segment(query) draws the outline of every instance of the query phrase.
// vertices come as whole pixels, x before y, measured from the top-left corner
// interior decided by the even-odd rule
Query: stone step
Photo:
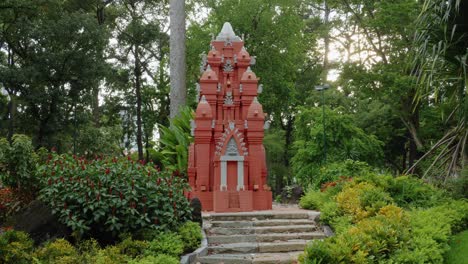
[[[220,213],[204,214],[203,217],[204,221],[252,221],[274,219],[309,219],[309,218],[313,219],[320,213],[316,212],[244,212],[240,213]]]
[[[297,263],[297,259],[302,252],[303,251],[293,251],[295,252],[283,253],[265,253],[243,254],[217,254],[199,257],[197,261],[201,264],[254,264],[290,264]]]
[[[256,221],[211,221],[211,227],[234,228],[260,227],[263,226],[278,226],[299,225],[303,225],[314,224],[315,222],[310,219],[268,219],[270,220]]]
[[[258,253],[274,253],[283,252],[302,251],[306,246],[308,242],[307,240],[298,240],[294,241],[289,241],[266,243],[242,243],[224,244],[213,246],[208,246],[208,254],[235,254]]]
[[[208,235],[207,240],[208,238],[208,244],[212,245],[227,244],[237,243],[252,242],[270,242],[281,241],[302,240],[322,239],[326,235],[322,232],[307,232],[306,233],[302,233],[268,234],[244,235]]]
[[[213,227],[206,230],[208,235],[243,235],[262,234],[266,234],[289,233],[294,233],[313,232],[318,230],[316,225],[311,224],[306,225],[300,225],[278,226],[264,226],[260,227],[240,228],[227,228]]]

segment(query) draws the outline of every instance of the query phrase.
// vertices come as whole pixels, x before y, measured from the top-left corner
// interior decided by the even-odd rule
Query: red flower
[[[49,178],[48,183],[49,186],[52,185],[52,179],[50,179]]]
[[[85,170],[86,169],[85,165],[81,165],[82,170]]]
[[[159,186],[161,182],[161,178],[158,178],[157,181],[157,185]]]
[[[97,201],[100,201],[100,194],[99,192],[96,196]]]
[[[110,172],[110,169],[108,168],[106,168],[105,173],[107,176]]]
[[[109,187],[109,194],[113,193],[112,192],[112,187]]]
[[[53,177],[55,175],[55,171],[52,171],[51,174]]]

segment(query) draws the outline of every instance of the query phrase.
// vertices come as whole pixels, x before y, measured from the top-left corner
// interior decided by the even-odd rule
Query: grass
[[[451,249],[446,253],[446,264],[467,264],[468,262],[468,230],[466,230],[456,235],[451,239],[450,244]]]

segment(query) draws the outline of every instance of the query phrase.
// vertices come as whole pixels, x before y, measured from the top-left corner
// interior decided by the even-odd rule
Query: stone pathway
[[[256,263],[268,264],[271,263],[297,263],[297,258],[303,251],[306,245],[310,240],[317,239],[321,239],[325,237],[323,230],[316,224],[315,220],[318,216],[320,212],[299,209],[293,206],[287,206],[275,205],[273,210],[235,213],[203,213],[204,229],[206,233],[208,242],[208,255],[198,258],[196,263],[205,264],[233,264]]]

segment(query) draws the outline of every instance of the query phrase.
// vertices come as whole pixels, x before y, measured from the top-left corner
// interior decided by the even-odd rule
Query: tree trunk
[[[99,82],[92,90],[93,99],[92,106],[92,110],[94,122],[95,127],[99,127],[100,120],[99,101]]]
[[[179,113],[180,107],[186,104],[186,67],[185,44],[185,1],[177,0],[170,0],[170,78],[171,87],[170,94],[170,119],[174,118]]]
[[[134,70],[135,78],[135,88],[137,104],[136,115],[137,113],[137,136],[136,134],[138,153],[138,159],[143,161],[144,157],[143,153],[142,136],[142,129],[141,108],[142,104],[141,91],[141,67],[139,53],[139,47],[137,44],[135,47],[135,66]]]
[[[13,94],[9,94],[10,100],[8,104],[8,121],[9,119],[8,126],[8,141],[11,143],[12,138],[15,132],[15,122],[17,106],[16,101],[16,96]]]
[[[408,166],[409,168],[414,165],[415,161],[420,158],[420,154],[418,150],[418,145],[420,145],[421,143],[418,144],[418,140],[417,136],[416,136],[410,136],[409,153],[409,157]],[[417,131],[419,130],[419,107],[417,106],[412,113],[410,117],[410,122],[411,126],[414,130],[413,134],[414,133],[417,135]],[[410,130],[409,132],[411,134],[412,134]]]
[[[290,116],[291,117],[287,118],[286,124],[283,128],[285,129],[285,144],[283,157],[284,165],[288,170],[289,172],[290,167],[289,152],[288,154],[289,147],[292,143],[292,133],[294,118]],[[279,195],[281,193],[283,188],[284,188],[284,179],[285,175],[278,175],[276,181],[276,191]]]

